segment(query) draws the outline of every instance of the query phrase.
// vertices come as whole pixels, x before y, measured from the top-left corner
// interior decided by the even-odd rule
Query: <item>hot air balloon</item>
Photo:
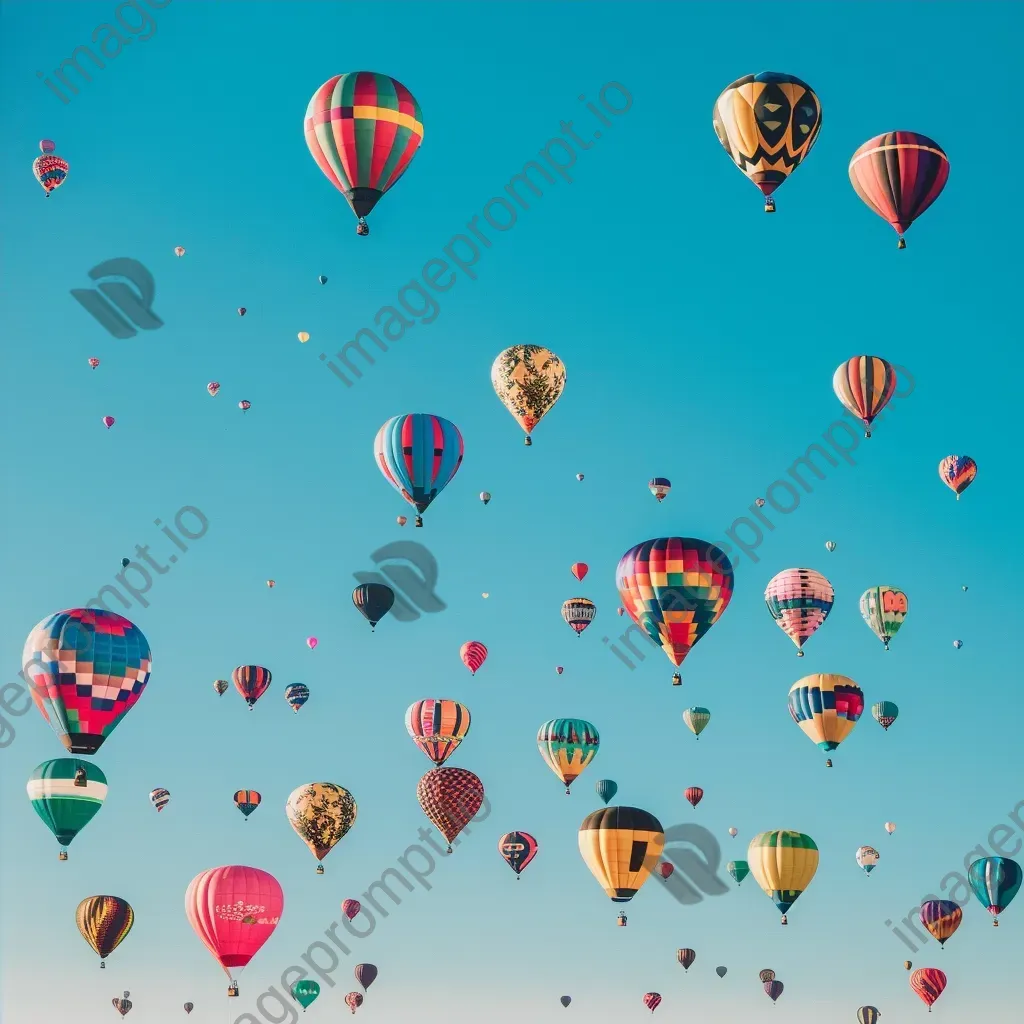
[[[565,996],[560,997],[560,1002],[563,1007],[568,1007],[571,1002],[571,997]]]
[[[344,1001],[351,1011],[354,1014],[358,1008],[362,1005],[364,997],[361,993],[355,992],[354,991],[347,994]]]
[[[170,795],[169,791],[163,788],[158,788],[151,791],[149,795],[149,799],[159,813],[170,802]]]
[[[599,797],[605,805],[616,795],[618,788],[617,783],[612,780],[603,779],[598,781],[595,785],[595,789]]]
[[[364,963],[356,966],[353,972],[357,982],[363,989],[365,993],[372,984],[378,975],[378,970],[376,966],[372,964]]]
[[[953,641],[953,645],[955,649],[960,649],[963,645],[963,641],[958,639]]]
[[[890,835],[895,832],[896,828],[896,824],[892,822],[885,822],[884,827],[886,832]]]
[[[489,492],[483,491],[479,495],[480,501],[485,505],[487,505],[491,499],[491,495]]]
[[[79,931],[88,943],[101,958],[100,966],[105,967],[105,960],[124,939],[130,931],[134,922],[134,911],[127,901],[115,896],[98,895],[89,897],[81,901],[76,910],[76,921]]]
[[[63,183],[69,170],[69,163],[61,157],[55,154],[55,142],[45,139],[39,142],[39,147],[42,155],[34,159],[32,167],[34,176],[43,189],[47,198],[56,189]]]
[[[460,658],[465,666],[470,670],[473,676],[486,660],[488,654],[488,650],[486,646],[478,641],[469,641],[462,644],[460,648]]]
[[[684,792],[685,799],[695,808],[699,804],[703,797],[703,790],[699,787],[688,787]]]
[[[232,968],[243,969],[271,936],[283,913],[284,901],[282,889],[276,878],[260,869],[238,864],[207,869],[196,876],[188,886],[185,896],[185,912],[190,923],[199,938],[222,967],[230,980]],[[238,986],[232,979],[228,991],[229,996],[238,996]]]
[[[928,900],[920,906],[920,918],[922,923],[927,930],[939,943],[941,947],[956,932],[962,921],[963,913],[959,905],[954,900]],[[908,962],[907,969],[911,968]]]
[[[673,874],[675,869],[673,864],[670,862],[663,861],[658,864],[657,869],[658,874],[664,879],[668,879]]]
[[[743,860],[731,861],[727,863],[727,871],[739,886],[749,874],[750,868],[748,862]]]
[[[877,1024],[881,1015],[877,1008],[870,1006],[861,1006],[857,1012],[857,1018],[858,1024]]]
[[[325,275],[318,275],[318,282],[322,285],[327,283],[328,279]]]
[[[1022,868],[1017,862],[1009,858],[998,856],[982,858],[973,862],[968,869],[968,880],[975,895],[979,901],[994,916],[993,925],[998,927],[998,915],[1004,911],[1020,889],[1022,882]]]
[[[463,461],[464,443],[459,429],[450,421],[431,414],[413,413],[393,417],[385,422],[377,433],[374,443],[374,457],[379,469],[386,479],[417,512],[415,526],[422,527],[422,514],[454,477]]]
[[[720,978],[724,978],[727,973],[727,968],[724,966],[717,966],[716,969],[716,973]]]
[[[226,680],[216,680],[212,685],[219,696],[222,696],[226,692],[230,685]]]
[[[405,86],[386,75],[365,70],[331,77],[315,91],[307,107],[304,119],[304,134],[311,155],[330,183],[342,193],[358,220],[357,235],[368,236],[369,228],[365,219],[382,197],[405,173],[423,140],[424,132],[419,104]]]
[[[977,464],[970,456],[950,455],[940,461],[938,471],[940,478],[956,495],[958,501],[962,492],[968,488],[977,475]]]
[[[833,388],[836,395],[847,410],[862,421],[865,427],[865,438],[871,438],[871,422],[878,416],[893,396],[897,383],[896,369],[885,360],[876,356],[861,355],[853,357],[840,365],[833,375]]]
[[[97,368],[100,364],[100,360],[95,357],[89,357],[88,362],[89,366],[93,369]]]
[[[186,249],[181,246],[176,246],[173,251],[176,257],[181,258],[186,254]]]
[[[809,153],[815,142],[821,125],[822,114],[820,101],[807,83],[785,73],[763,72],[757,75],[747,75],[731,83],[716,100],[713,113],[713,125],[721,145],[739,169],[765,196],[765,212],[773,214],[775,207],[772,195]]]
[[[306,638],[306,644],[309,649],[314,650],[318,645],[318,639],[314,636],[310,636]]]
[[[415,702],[406,711],[405,724],[408,732],[417,746],[439,768],[455,751],[469,732],[471,721],[470,711],[465,705],[450,699],[426,699]]]
[[[764,969],[759,972],[759,978],[763,985],[764,984],[773,981],[776,977],[774,970],[768,969]]]
[[[194,1008],[194,1004],[191,1002],[186,1002],[184,1005],[184,1009],[187,1015],[191,1013]]]
[[[432,769],[423,776],[417,786],[417,797],[423,811],[448,842],[448,853],[452,853],[452,843],[465,826],[477,815],[483,803],[484,791],[481,780],[473,773],[461,768],[444,767]]]
[[[853,155],[849,167],[849,177],[854,190],[867,207],[892,226],[899,236],[898,249],[906,248],[904,236],[912,223],[932,205],[944,188],[949,176],[949,161],[941,147],[927,136],[907,131],[894,131],[879,135],[862,144]]]
[[[272,579],[268,579],[266,582],[267,587],[273,589],[276,585],[276,581]]]
[[[782,913],[782,924],[787,924],[787,914],[789,909],[810,884],[816,872],[819,856],[817,847],[811,837],[796,831],[786,830],[776,830],[757,834],[748,846],[748,859],[751,870],[757,882]]]
[[[755,505],[760,508],[766,504],[766,500],[763,498],[759,498],[755,500]]]
[[[575,597],[564,602],[561,609],[562,619],[580,636],[596,616],[596,607],[593,602],[586,598],[580,597]]]
[[[599,733],[594,725],[582,719],[558,718],[544,723],[538,730],[537,741],[540,753],[545,762],[566,786],[566,795],[570,794],[570,786],[591,762],[599,749],[600,741]]]
[[[834,751],[852,731],[864,711],[864,695],[859,686],[851,679],[843,675],[818,673],[803,677],[793,684],[789,692],[789,709],[793,720],[810,739],[823,751]]]
[[[797,647],[797,656],[803,657],[803,645],[825,621],[834,604],[834,591],[830,582],[814,569],[794,568],[782,571],[769,581],[764,595],[767,608],[778,626],[787,634]]]
[[[643,1004],[653,1013],[662,1001],[662,997],[660,994],[653,992],[648,992],[643,997]]]
[[[564,670],[563,666],[556,666],[556,673],[559,675],[563,674]]]
[[[357,610],[364,616],[371,626],[371,632],[375,629],[376,624],[389,612],[395,601],[394,591],[388,586],[378,583],[364,583],[357,586],[352,592],[352,601]]]
[[[302,1006],[304,1011],[316,999],[320,993],[320,987],[318,983],[307,979],[298,981],[292,986],[291,993],[292,997]]]
[[[521,873],[537,854],[539,846],[535,838],[527,832],[514,831],[503,835],[498,842],[498,852],[515,873],[518,879]]]
[[[936,968],[923,968],[917,970],[911,975],[910,982],[911,988],[925,1003],[931,1013],[931,1008],[942,993],[947,983],[946,975]]]
[[[310,691],[304,684],[290,684],[285,688],[284,695],[286,701],[296,714],[308,700]]]
[[[830,553],[835,551],[837,545],[834,541],[828,540],[830,541],[826,541],[825,546]]]
[[[343,912],[349,920],[354,919],[361,910],[361,905],[358,900],[347,899],[342,902],[341,907]]]
[[[774,1004],[784,991],[784,986],[782,982],[775,980],[763,984],[764,991],[772,1000]]]
[[[399,526],[404,526],[408,522],[407,517],[403,515],[396,516],[396,521]]]
[[[870,588],[863,593],[860,599],[860,611],[863,619],[888,650],[890,641],[902,625],[908,612],[908,599],[906,594],[897,588],[882,585]]]
[[[152,658],[148,642],[137,626],[118,614],[100,609],[68,609],[54,614],[41,621],[29,634],[23,650],[23,671],[34,703],[69,753],[93,755],[140,698],[150,677]]]
[[[576,475],[576,479],[581,483],[584,479],[584,474],[580,473],[579,473],[577,474]],[[533,442],[528,442],[531,443]]]
[[[262,803],[262,797],[259,792],[251,790],[240,790],[235,792],[233,799],[236,805],[246,819]]]
[[[899,712],[898,706],[894,703],[887,701],[884,701],[873,704],[872,708],[872,717],[882,726],[885,731],[894,723],[898,716]]]
[[[211,381],[207,386],[207,390],[211,397],[215,397],[219,392],[221,387],[220,383],[215,381]]]
[[[648,486],[651,493],[660,504],[670,492],[671,488],[671,483],[667,478],[661,477],[654,477],[649,482]]]
[[[243,411],[243,413],[247,412],[251,407],[251,402],[247,400],[241,400],[238,404],[238,408]]]
[[[684,969],[684,971],[688,971],[689,967],[695,962],[696,956],[695,950],[687,947],[682,949],[677,949],[677,961]]]
[[[589,571],[589,566],[585,563],[578,562],[573,564],[570,568],[571,573],[578,581],[582,581]]]
[[[588,815],[581,824],[578,834],[579,849],[585,863],[610,899],[618,903],[628,902],[640,889],[660,859],[665,843],[664,831],[658,819],[646,811],[637,808],[616,806],[599,809]]]
[[[912,962],[908,960],[909,961],[904,961],[904,965],[905,969],[909,971],[912,967]]]
[[[269,669],[255,665],[237,666],[233,671],[232,676],[235,687],[245,700],[251,711],[256,703],[268,688],[272,680],[272,674]]]
[[[107,429],[110,429],[114,424],[116,422],[114,417],[108,415],[103,417],[102,418],[102,422]]]
[[[248,310],[244,307],[238,307],[237,312],[240,317],[245,315],[247,311]]]
[[[122,568],[127,568],[131,563],[131,559],[127,558],[122,558],[121,562]]]
[[[738,830],[734,827],[730,827],[728,830],[729,835],[734,838],[738,835]]]
[[[872,847],[868,846],[862,846],[856,852],[855,858],[858,865],[863,869],[866,874],[870,874],[880,859],[880,855],[878,851]]]
[[[671,537],[650,540],[634,546],[621,557],[616,572],[616,584],[624,607],[633,621],[661,646],[674,666],[679,667],[692,649],[722,615],[730,602],[733,591],[733,569],[725,553],[714,545],[698,539]],[[682,683],[677,672],[673,677],[674,686]]]
[[[682,714],[682,718],[684,722],[694,735],[699,738],[700,733],[704,730],[710,721],[711,717],[710,711],[705,708],[696,706],[685,710]]]
[[[333,783],[319,782],[306,784],[297,788],[290,794],[286,806],[286,813],[292,827],[309,848],[318,862],[322,862],[340,840],[349,832],[357,817],[357,804],[349,791]],[[323,874],[323,863],[318,863],[317,874]]]
[[[81,830],[89,823],[99,810],[107,795],[107,781],[103,772],[95,764],[74,758],[61,758],[44,762],[35,768],[27,782],[27,792],[33,808],[60,844],[59,860],[67,860],[67,848]]]
[[[112,1003],[116,1011],[123,1017],[131,1010],[133,1005],[129,998],[130,992],[125,990],[122,997],[113,997]]]
[[[310,338],[309,332],[301,331],[297,335],[297,339],[303,344],[307,342]]]
[[[534,345],[515,345],[498,354],[491,368],[491,383],[498,397],[525,432],[525,445],[532,445],[532,431],[558,400],[565,386],[565,369],[560,359],[548,349]],[[583,480],[580,473],[577,478]]]

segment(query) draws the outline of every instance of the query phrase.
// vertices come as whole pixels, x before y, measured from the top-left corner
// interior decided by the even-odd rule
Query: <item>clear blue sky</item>
[[[888,930],[1024,797],[1024,754],[999,728],[1016,693],[1019,590],[1016,309],[1022,140],[1015,128],[1021,9],[1015,4],[439,4],[173,3],[155,12],[152,38],[131,43],[65,106],[39,81],[114,14],[109,3],[7,3],[2,10],[5,388],[3,681],[16,681],[25,634],[48,613],[87,602],[141,543],[160,561],[175,550],[153,522],[195,505],[211,525],[128,615],[150,639],[155,667],[148,691],[95,758],[111,782],[107,803],[62,862],[23,790],[31,769],[63,749],[33,708],[2,757],[3,1007],[10,1024],[109,1022],[111,997],[132,990],[131,1024],[177,1021],[188,998],[200,1024],[235,1020],[411,842],[423,824],[415,783],[431,765],[404,734],[403,712],[415,698],[449,696],[471,706],[473,730],[451,763],[477,772],[492,802],[491,816],[361,943],[306,1018],[338,1020],[359,959],[381,968],[359,1017],[376,1022],[601,1019],[642,1020],[644,991],[662,992],[661,1017],[851,1022],[860,1003],[876,1004],[890,1023],[922,1013],[901,962],[944,967],[950,979],[936,1018],[1010,1019],[1024,905],[1013,905],[997,932],[976,904],[949,945],[910,954]],[[667,533],[715,540],[841,413],[830,382],[837,363],[864,351],[908,367],[916,386],[847,464],[834,469],[737,569],[734,602],[684,666],[684,688],[671,688],[669,662],[656,652],[631,673],[600,642],[622,632],[613,570],[631,544]],[[737,892],[682,908],[651,884],[630,906],[626,930],[578,855],[576,833],[603,776],[619,781],[619,801],[710,828],[734,857],[758,830],[795,827],[818,841],[822,865],[785,929],[752,877]],[[352,338],[570,119],[584,138],[597,124],[585,108],[611,80],[626,86],[634,105],[480,257],[475,282],[460,274],[431,325],[417,324],[350,390],[317,360]],[[426,141],[406,176],[372,216],[368,240],[307,153],[301,123],[311,93],[330,76],[367,67],[399,78],[422,104]],[[789,71],[811,83],[823,102],[823,128],[810,158],[780,191],[774,218],[721,150],[710,124],[713,100],[733,78],[765,70]],[[286,888],[285,916],[227,1006],[224,975],[185,922],[182,894],[196,872],[226,862],[271,870]],[[900,127],[937,138],[951,159],[950,184],[897,252],[894,232],[861,204],[847,181],[848,157],[867,137]],[[406,508],[373,465],[372,439],[384,419],[408,411],[436,412],[459,424],[467,444],[463,467],[417,531],[394,525]],[[349,603],[354,571],[371,569],[370,552],[392,539],[418,539],[435,553],[446,612],[369,631]],[[789,685],[810,671],[843,672],[902,711],[887,735],[866,715],[827,770],[785,708]],[[549,345],[567,365],[567,390],[528,448],[488,383],[494,355],[520,341]],[[153,272],[161,330],[115,341],[69,296],[99,261],[135,257]],[[359,820],[319,876],[282,810],[292,788],[319,779],[346,785],[358,800]],[[786,566],[817,567],[835,584],[835,609],[800,661],[763,606],[765,582]],[[539,723],[566,714],[595,722],[603,747],[569,799],[536,753]],[[136,908],[136,928],[102,971],[73,924],[76,903],[95,892],[122,895]],[[905,588],[912,610],[888,655],[857,614],[859,593],[880,582]],[[272,668],[275,683],[251,715],[233,690],[218,700],[210,682],[254,661]],[[43,136],[72,164],[65,186],[47,201],[29,171]],[[535,834],[541,851],[518,883],[495,850],[499,834],[515,827]],[[951,451],[975,457],[981,473],[960,502],[938,481],[936,463]],[[561,601],[580,592],[598,604],[598,619],[579,641],[558,616]],[[491,658],[472,679],[457,658],[464,640],[485,641]],[[265,802],[246,823],[230,801],[238,787],[260,789]],[[679,718],[694,703],[715,716],[698,743]],[[787,988],[774,1012],[756,977],[773,967]],[[281,694],[295,680],[310,685],[311,701],[293,716]],[[853,862],[861,843],[883,852],[870,879]],[[651,475],[668,475],[675,489],[659,506],[645,488]],[[157,785],[170,789],[172,804],[158,817],[146,798]],[[698,950],[688,975],[674,962],[679,945]],[[681,798],[688,784],[706,789],[695,813]],[[582,586],[568,572],[577,559],[592,566]]]

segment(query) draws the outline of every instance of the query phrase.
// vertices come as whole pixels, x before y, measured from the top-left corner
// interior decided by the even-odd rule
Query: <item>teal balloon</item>
[[[898,716],[899,712],[898,706],[894,703],[889,701],[882,701],[872,705],[872,715],[877,722],[886,730],[894,723]]]
[[[618,791],[617,783],[612,780],[603,779],[598,781],[594,787],[600,799],[607,805],[614,797]]]
[[[79,832],[91,821],[104,802],[107,792],[107,780],[102,771],[93,763],[74,758],[60,758],[42,763],[32,772],[27,785],[28,795],[36,812],[51,831],[62,847],[68,846]],[[76,774],[80,771],[84,773],[76,783]]]
[[[297,982],[292,988],[291,992],[293,997],[301,1004],[304,1010],[317,998],[320,993],[320,987],[317,982],[310,980],[302,980]]]
[[[730,861],[727,865],[727,871],[739,885],[750,872],[749,863],[741,860],[739,861]]]
[[[995,916],[1004,911],[1019,891],[1024,875],[1020,865],[1012,859],[1001,857],[987,857],[971,863],[968,873],[968,879],[976,898]]]

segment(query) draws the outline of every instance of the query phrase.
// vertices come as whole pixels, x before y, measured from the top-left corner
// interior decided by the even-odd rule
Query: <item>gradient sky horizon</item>
[[[129,45],[65,106],[39,81],[114,14],[106,2],[4,3],[2,14],[5,382],[3,682],[16,682],[25,636],[43,617],[92,598],[140,543],[163,564],[175,548],[159,530],[186,504],[203,510],[210,527],[126,614],[148,637],[155,660],[148,690],[94,759],[110,781],[108,801],[63,862],[24,792],[29,773],[64,750],[33,707],[0,757],[1,998],[4,1024],[101,1024],[116,1019],[110,998],[131,990],[130,1024],[176,1022],[233,1024],[323,932],[428,826],[414,792],[429,763],[405,734],[404,710],[420,697],[453,697],[472,708],[473,729],[451,762],[482,778],[492,811],[455,852],[348,956],[302,1022],[340,1020],[357,961],[381,971],[356,1019],[364,1024],[645,1020],[644,992],[663,994],[655,1020],[845,1022],[873,1003],[887,1024],[924,1017],[902,963],[943,968],[950,982],[931,1019],[1013,1020],[1024,903],[1017,900],[994,930],[976,902],[947,946],[911,953],[889,931],[1024,799],[1024,750],[993,731],[1016,691],[1019,597],[1018,318],[1020,207],[1009,172],[1024,159],[1014,99],[1022,15],[1018,4],[453,4],[173,3],[151,12],[156,32]],[[834,468],[737,568],[733,603],[684,664],[681,690],[658,651],[630,672],[601,642],[625,631],[613,578],[621,553],[649,537],[680,535],[714,540],[843,413],[830,384],[836,365],[862,352],[908,367],[916,385],[846,464]],[[618,802],[710,829],[730,860],[762,829],[797,828],[817,840],[822,863],[785,928],[752,877],[725,895],[682,907],[651,882],[628,907],[626,929],[579,856],[576,834],[603,777],[619,782]],[[339,350],[567,123],[586,133],[602,86],[616,81],[634,102],[518,220],[438,302],[438,318],[412,328],[350,389],[316,358]],[[363,67],[393,75],[422,106],[426,140],[408,172],[372,215],[369,239],[309,156],[301,129],[308,98],[330,76]],[[713,100],[736,77],[780,69],[810,82],[823,102],[823,127],[812,154],[777,194],[775,217],[721,149],[710,123]],[[285,887],[284,919],[227,1000],[224,974],[185,921],[184,890],[198,871],[232,862],[270,870]],[[860,203],[847,178],[848,158],[868,137],[897,128],[933,136],[951,158],[950,183],[897,252],[895,232]],[[373,435],[388,417],[413,410],[441,414],[461,427],[467,454],[420,530],[372,461]],[[370,630],[349,603],[354,572],[374,569],[370,554],[392,540],[417,540],[437,557],[443,612]],[[845,673],[901,714],[887,734],[866,714],[828,769],[786,710],[790,684],[816,671]],[[567,389],[528,447],[488,381],[500,350],[526,341],[550,346],[567,366]],[[114,340],[70,296],[97,263],[125,255],[152,272],[162,329]],[[766,581],[787,566],[812,566],[834,583],[835,607],[800,659],[763,607]],[[314,859],[286,822],[283,803],[297,785],[325,779],[349,788],[359,820],[316,877]],[[558,716],[583,716],[600,729],[602,749],[568,796],[536,751],[537,726]],[[80,899],[103,892],[129,899],[137,924],[103,971],[73,922]],[[888,654],[859,617],[859,594],[878,583],[905,588],[911,612]],[[275,682],[251,714],[233,689],[218,699],[210,684],[246,662],[271,667]],[[72,165],[65,185],[47,200],[30,173],[42,137]],[[938,460],[954,451],[977,459],[979,477],[958,503],[936,475]],[[495,847],[510,829],[531,831],[541,849],[518,883]],[[597,620],[578,640],[558,612],[577,593],[597,603]],[[457,652],[471,638],[489,646],[489,661],[471,678]],[[692,704],[711,708],[712,722],[697,742],[679,717]],[[231,803],[235,789],[259,789],[265,801],[247,822]],[[297,716],[282,699],[287,683],[306,682],[312,697]],[[768,966],[786,986],[774,1008],[756,976]],[[863,843],[883,854],[869,878],[853,860]],[[646,489],[656,474],[675,485],[662,505]],[[158,786],[173,796],[158,816],[147,797]],[[698,951],[688,974],[675,961],[679,946]],[[690,784],[706,790],[696,811],[681,796]],[[582,585],[568,571],[575,560],[591,565]]]

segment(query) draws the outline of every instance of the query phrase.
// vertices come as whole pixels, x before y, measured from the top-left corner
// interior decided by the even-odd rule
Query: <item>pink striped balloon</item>
[[[477,641],[470,641],[463,644],[460,649],[460,658],[473,675],[482,666],[488,655],[488,650],[485,645]]]
[[[643,1000],[644,1005],[653,1013],[660,1004],[662,1000],[662,996],[658,993],[654,992],[649,992],[644,995]]]
[[[803,657],[802,646],[824,622],[833,606],[834,592],[832,585],[824,576],[813,570],[805,568],[791,568],[781,572],[771,579],[767,586],[764,597],[769,611],[775,621],[793,641],[797,647],[797,655]]]

